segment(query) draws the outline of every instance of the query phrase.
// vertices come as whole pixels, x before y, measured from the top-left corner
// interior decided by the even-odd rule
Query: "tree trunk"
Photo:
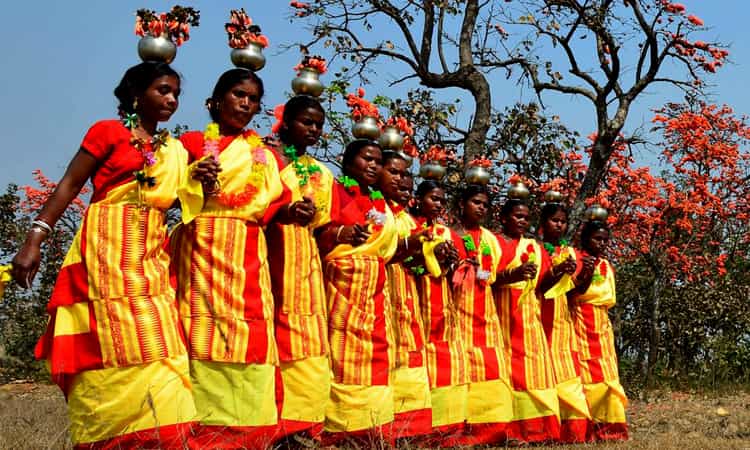
[[[653,372],[659,357],[660,333],[659,323],[660,317],[660,295],[662,286],[661,275],[660,271],[657,271],[652,288],[652,297],[651,308],[649,316],[649,321],[650,331],[649,335],[648,356],[645,377],[645,383],[648,388],[652,381]]]
[[[491,93],[489,84],[482,73],[472,66],[468,69],[470,73],[465,79],[465,83],[464,88],[471,92],[475,102],[475,107],[474,116],[468,133],[466,139],[464,149],[464,161],[467,162],[479,156],[485,152],[485,146],[487,134],[489,130],[491,121]]]
[[[586,208],[585,201],[590,198],[596,195],[600,184],[606,172],[606,166],[612,151],[613,139],[606,139],[598,137],[594,143],[588,169],[570,213],[569,222],[568,233],[571,237],[578,230],[579,226],[583,220],[583,216]]]

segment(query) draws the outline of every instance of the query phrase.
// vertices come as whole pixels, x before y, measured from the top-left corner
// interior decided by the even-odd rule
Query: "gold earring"
[[[137,97],[135,100],[134,98],[133,105],[133,111],[137,111],[136,110],[138,106],[138,102]]]

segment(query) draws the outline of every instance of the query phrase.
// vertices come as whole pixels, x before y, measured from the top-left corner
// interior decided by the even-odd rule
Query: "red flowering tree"
[[[609,222],[612,228],[614,241],[613,257],[622,266],[640,264],[650,287],[645,293],[647,300],[634,307],[646,328],[648,354],[645,366],[649,375],[667,346],[672,346],[667,353],[673,356],[682,354],[684,360],[690,360],[684,354],[698,351],[689,337],[696,332],[702,338],[718,330],[715,324],[707,325],[706,321],[721,305],[730,309],[732,294],[720,294],[721,287],[747,283],[732,278],[738,273],[730,269],[748,258],[750,203],[750,154],[745,147],[750,143],[750,128],[743,117],[736,117],[731,109],[690,99],[684,104],[669,103],[659,110],[654,118],[655,130],[663,135],[661,158],[666,167],[662,174],[655,174],[647,167],[636,167],[626,145],[616,145],[608,166],[604,185],[597,197],[590,199],[604,205],[610,212]],[[715,297],[702,303],[693,295],[681,298],[674,293],[697,288],[705,292],[714,292]],[[739,307],[733,317],[738,320],[747,314]],[[666,332],[668,340],[661,339]]]

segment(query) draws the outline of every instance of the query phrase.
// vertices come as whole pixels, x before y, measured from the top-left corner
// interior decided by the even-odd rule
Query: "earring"
[[[138,101],[136,97],[133,102],[132,108],[133,106],[133,111],[136,111],[138,106]]]

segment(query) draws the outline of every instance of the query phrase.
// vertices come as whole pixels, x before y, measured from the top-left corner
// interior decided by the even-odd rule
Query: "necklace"
[[[136,113],[130,114],[124,113],[121,120],[122,124],[129,129],[131,134],[130,143],[135,149],[139,151],[144,159],[144,168],[134,172],[135,179],[139,184],[139,186],[146,185],[153,188],[156,184],[156,178],[146,173],[146,168],[153,166],[158,161],[155,155],[158,150],[164,145],[169,137],[169,132],[165,129],[157,130],[155,134],[147,141],[137,136],[135,131],[139,125],[139,119]]]
[[[365,215],[366,220],[372,223],[375,231],[381,230],[387,218],[386,209],[386,202],[382,193],[378,190],[371,190],[368,196],[362,195],[360,186],[356,180],[343,174],[338,180],[350,194],[354,195],[355,201],[360,209]]]
[[[306,185],[311,178],[319,178],[321,171],[320,166],[314,162],[309,164],[302,163],[297,153],[296,149],[292,144],[287,146],[284,146],[283,153],[290,161],[299,181],[299,186],[302,187]]]

